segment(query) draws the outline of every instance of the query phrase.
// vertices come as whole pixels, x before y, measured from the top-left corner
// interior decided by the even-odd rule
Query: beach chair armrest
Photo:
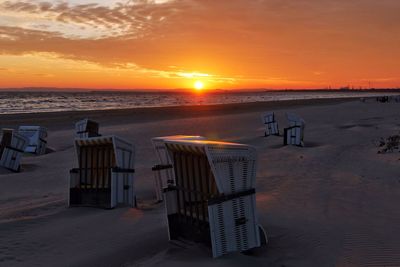
[[[112,172],[117,173],[135,173],[135,169],[128,168],[124,168],[114,167],[113,169],[112,167]]]
[[[177,187],[174,185],[169,184],[167,187],[163,188],[163,192],[166,193],[172,191],[177,191]]]
[[[9,146],[5,146],[5,148],[18,152],[24,153],[24,150],[23,150]]]
[[[80,169],[78,168],[72,168],[74,169],[70,169],[70,173],[76,173],[74,174],[79,173]]]
[[[291,126],[283,129],[288,130],[298,128],[303,128],[301,126],[297,125],[293,126]]]
[[[158,165],[154,165],[152,168],[152,171],[158,171],[166,169],[170,169],[174,167],[170,164],[164,165],[160,164],[156,164]]]
[[[223,195],[212,198],[208,200],[208,206],[218,204],[237,198],[254,194],[256,193],[254,188],[248,190],[239,192],[237,193],[226,195],[223,194]]]
[[[39,138],[40,141],[46,144],[47,144],[47,141],[45,139],[41,138]]]

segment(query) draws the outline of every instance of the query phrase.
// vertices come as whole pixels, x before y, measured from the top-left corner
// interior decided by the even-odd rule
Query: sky
[[[400,87],[400,1],[396,0],[177,0],[114,0],[104,1],[82,0],[34,0],[6,1],[0,0],[0,88],[33,87],[143,89],[159,89],[192,88],[196,82],[209,89],[246,89],[265,88],[278,89],[358,87],[373,87],[377,88]]]

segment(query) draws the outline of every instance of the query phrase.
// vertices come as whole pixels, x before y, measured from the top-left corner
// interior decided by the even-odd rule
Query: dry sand
[[[0,116],[0,127],[16,127],[21,124],[41,124],[49,128],[48,144],[55,151],[42,156],[25,156],[22,161],[22,171],[16,174],[0,169],[0,266],[214,266],[400,266],[400,153],[378,154],[374,141],[398,133],[400,129],[400,103],[383,104],[372,101],[365,103],[349,100],[309,100],[231,105],[86,112],[73,112]],[[163,203],[156,205],[153,187],[153,175],[150,169],[155,161],[150,138],[174,134],[193,134],[254,145],[259,153],[259,166],[257,176],[257,203],[260,222],[266,229],[270,242],[268,247],[257,250],[254,255],[232,254],[213,260],[207,247],[187,242],[168,242]],[[135,144],[137,155],[135,180],[139,204],[139,209],[123,208],[108,210],[92,208],[66,208],[69,169],[76,166],[73,144],[73,121],[86,115],[101,122],[101,134],[116,134]],[[305,147],[282,146],[282,137],[264,137],[260,114],[271,109],[276,112],[281,130],[285,125],[284,113],[290,110],[306,119]]]

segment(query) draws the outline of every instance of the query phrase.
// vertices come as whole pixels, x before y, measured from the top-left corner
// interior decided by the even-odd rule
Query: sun
[[[194,84],[194,88],[198,91],[201,91],[204,87],[204,83],[201,81],[197,80]]]

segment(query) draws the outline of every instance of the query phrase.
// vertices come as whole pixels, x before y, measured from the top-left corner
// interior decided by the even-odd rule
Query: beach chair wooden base
[[[78,206],[85,206],[106,208],[113,208],[111,205],[111,188],[101,189],[87,189],[75,188],[71,188],[70,191],[70,203],[69,203],[71,207]]]
[[[211,248],[211,244],[210,231],[209,224],[201,221],[192,220],[188,217],[177,214],[168,215],[169,229],[170,236],[170,240],[190,240],[195,242],[202,243]]]
[[[118,206],[127,206],[136,207],[136,198],[134,193],[133,178],[134,170],[118,170],[115,167],[111,173],[111,181],[103,181],[95,180],[93,184],[80,182],[80,177],[84,177],[79,172],[85,173],[86,170],[72,169],[70,172],[70,191],[69,206],[89,206],[109,209]]]
[[[277,122],[275,122],[271,123],[265,124],[266,129],[264,135],[264,137],[273,136],[279,136],[279,130]]]
[[[302,131],[303,131],[301,126],[293,126],[284,129],[284,145],[293,145],[303,147],[304,145],[304,143],[302,135]]]

